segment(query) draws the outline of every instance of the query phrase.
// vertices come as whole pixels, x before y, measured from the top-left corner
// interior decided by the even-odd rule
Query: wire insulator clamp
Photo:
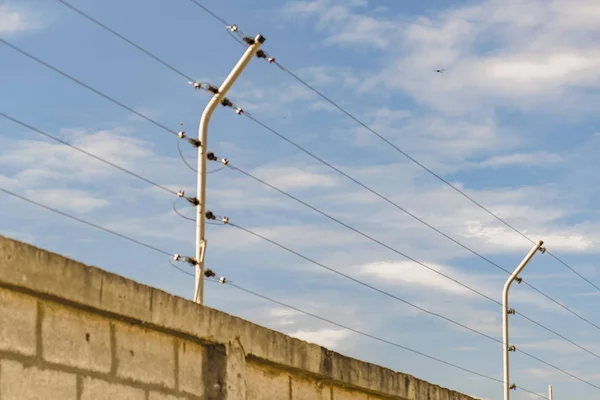
[[[190,257],[185,257],[184,261],[193,266],[199,265],[198,264],[198,263],[194,258]]]
[[[186,197],[185,199],[191,204],[194,206],[198,206],[200,203],[199,199],[198,199],[194,197]]]
[[[197,148],[201,146],[201,142],[198,140],[193,138],[189,138],[188,141],[191,144],[195,147]]]
[[[207,278],[216,277],[216,274],[210,269],[206,269],[204,273],[205,277]]]

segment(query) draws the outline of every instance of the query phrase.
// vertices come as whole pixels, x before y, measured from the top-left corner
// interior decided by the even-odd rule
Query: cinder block
[[[49,399],[76,400],[77,395],[76,384],[76,376],[71,374],[50,370],[42,370],[36,367],[25,367],[20,363],[14,361],[2,360],[0,366],[0,395],[3,400],[39,400],[40,398]]]
[[[187,397],[183,397],[171,395],[167,395],[157,392],[150,392],[149,395],[149,400],[186,400],[189,398]]]
[[[317,381],[293,377],[292,380],[292,395],[290,400],[331,400],[331,390],[330,385],[322,384]]]
[[[110,372],[111,366],[110,324],[108,320],[96,315],[54,304],[43,304],[42,339],[43,358],[47,361],[98,372]]]
[[[277,372],[270,369],[266,369],[251,363],[246,364],[246,400],[261,400],[265,399],[274,400],[290,400],[290,378],[288,374]]]
[[[37,300],[32,297],[4,289],[0,289],[0,350],[18,353],[30,356],[35,355],[36,349],[36,330]]]
[[[205,388],[203,372],[204,365],[206,358],[206,352],[203,346],[192,342],[181,341],[178,346],[179,372],[179,390],[188,393],[199,396],[203,396],[205,392]]]
[[[383,398],[373,397],[373,395],[369,396],[366,393],[355,391],[334,387],[333,390],[333,399],[338,400],[379,400]]]
[[[111,383],[86,377],[83,382],[83,387],[81,400],[145,400],[145,392],[140,389],[130,387],[123,385]]]
[[[117,376],[132,379],[136,381],[153,384],[158,384],[168,388],[174,388],[175,378],[175,355],[174,338],[155,331],[123,323],[117,323],[115,327],[116,338]]]

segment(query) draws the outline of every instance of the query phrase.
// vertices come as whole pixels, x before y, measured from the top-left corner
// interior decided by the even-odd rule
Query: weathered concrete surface
[[[43,250],[0,236],[0,395],[3,400],[37,398],[43,393],[44,399],[139,399],[316,400],[368,400],[387,399],[410,400],[474,400],[467,396],[388,369],[356,360],[209,308]],[[27,391],[18,391],[26,385]]]

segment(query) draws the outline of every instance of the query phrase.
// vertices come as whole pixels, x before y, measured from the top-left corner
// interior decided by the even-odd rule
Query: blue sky
[[[600,83],[599,8],[594,0],[428,1],[307,0],[295,2],[230,0],[202,2],[249,35],[264,34],[266,51],[409,153],[531,237],[545,240],[548,249],[596,284],[600,284],[597,265],[600,224],[596,170],[600,143],[597,110]],[[272,65],[255,59],[227,97],[262,121],[505,269],[512,270],[529,250],[531,244],[406,159]],[[501,346],[355,284],[233,228],[209,226],[207,265],[240,285],[336,321],[497,378],[502,376]],[[492,336],[501,338],[500,307],[332,222],[301,205],[231,170],[209,175],[208,208],[323,263]],[[210,126],[209,148],[236,165],[436,269],[499,300],[506,275],[229,109],[218,109]],[[4,119],[0,119],[0,186],[171,252],[193,256],[194,224],[172,213],[172,196]],[[184,79],[54,0],[0,2],[1,37],[176,131],[183,129],[194,136],[207,95],[193,91]],[[0,111],[71,142],[171,188],[194,193],[196,175],[179,160],[175,137],[5,46],[0,46]],[[243,52],[220,25],[188,0],[105,2],[71,0],[73,4],[196,79],[219,85]],[[0,199],[1,233],[188,298],[193,294],[193,279],[170,268],[167,257],[3,195]],[[301,338],[483,399],[501,399],[501,385],[367,339],[241,293],[230,287],[209,284],[206,304]],[[511,317],[512,344],[599,386],[599,360],[519,317]],[[596,306],[600,293],[548,255],[537,255],[523,274],[525,280],[600,326]],[[521,284],[513,288],[512,307],[599,355],[597,330]],[[517,352],[512,358],[512,382],[543,394],[552,383],[556,398],[597,399],[597,390]],[[192,148],[183,146],[189,161],[196,163]],[[532,395],[517,390],[512,398],[527,399]]]

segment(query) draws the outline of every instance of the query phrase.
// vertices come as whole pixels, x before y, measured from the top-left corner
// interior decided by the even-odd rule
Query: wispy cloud
[[[548,248],[595,282],[600,227],[597,208],[597,124],[587,112],[597,107],[592,99],[598,90],[597,3],[589,0],[481,0],[449,3],[444,8],[430,9],[426,2],[407,2],[381,7],[368,0],[305,0],[276,5],[285,27],[271,27],[268,51],[284,64],[416,159],[534,240],[544,239]],[[376,196],[226,109],[211,124],[211,151],[381,242],[383,246],[230,169],[209,175],[208,208],[314,260],[497,339],[501,334],[500,306],[386,248],[391,247],[497,300],[508,275]],[[286,74],[251,66],[227,96],[258,118],[436,228],[511,272],[532,244],[400,155]],[[499,344],[323,269],[276,246],[231,227],[208,226],[207,266],[237,284],[340,323],[493,376],[500,376]],[[170,252],[194,254],[195,222],[180,219],[171,209],[174,197],[94,160],[22,130],[16,136],[11,122],[2,123],[0,184],[48,204]],[[37,112],[31,123],[46,127],[79,126],[73,129],[50,129],[60,137],[168,187],[194,196],[197,175],[186,169],[177,156],[173,138],[147,135],[147,122],[61,91],[62,77],[55,81],[45,80],[54,96],[10,97],[9,105]],[[38,43],[35,36],[24,38],[24,47],[34,49],[46,43],[62,43],[51,53],[67,62],[129,105],[132,98],[144,98],[144,108],[134,108],[173,129],[197,125],[197,106],[184,81],[180,97],[166,70],[127,46],[116,55],[114,74],[102,63],[120,44],[90,24],[89,37],[107,52],[97,56],[60,24]],[[390,348],[310,317],[241,293],[226,285],[210,285],[207,304],[306,340],[456,389],[496,398],[502,388],[450,369]],[[36,243],[189,297],[194,280],[169,273],[166,257],[116,240],[110,252],[101,251],[112,238],[65,221],[69,229],[59,228],[60,218],[49,219],[14,200],[2,210],[3,232],[25,238],[22,232],[35,232]],[[521,318],[523,313],[595,351],[593,329],[524,285],[515,285],[509,298],[518,315],[511,317],[511,342],[565,369],[591,376],[596,364],[580,350]],[[127,26],[100,2],[94,8],[108,25],[135,39],[149,27],[167,27],[148,49],[189,72],[199,67],[204,77],[223,77],[224,63],[207,61],[198,53],[167,45],[188,36],[198,16],[175,10],[168,15],[150,4],[121,10],[141,10],[143,16]],[[547,255],[537,255],[522,276],[525,280],[595,322],[594,295],[588,285]],[[528,370],[516,384],[539,392],[543,368],[515,353],[515,371]],[[2,8],[19,32],[27,32],[30,11],[13,2]],[[17,66],[8,75],[20,93],[35,93],[40,84]],[[205,53],[215,54],[230,45],[227,35],[206,43]],[[580,387],[565,381],[563,397],[583,398]],[[248,12],[258,19],[275,14],[272,4]],[[215,9],[224,16],[244,5],[241,0],[232,0],[231,8]],[[180,198],[181,213],[193,218],[196,210]],[[194,149],[187,147],[189,161],[195,160]],[[89,22],[71,15],[84,28]],[[121,68],[130,65],[134,78]],[[432,72],[445,67],[444,75]]]
[[[531,166],[540,167],[554,165],[563,162],[564,158],[559,155],[545,152],[536,152],[532,153],[515,153],[504,155],[491,157],[477,164],[478,167],[487,168],[500,168],[510,166]]]
[[[355,13],[356,8],[366,10],[369,3],[363,0],[354,0],[339,2],[328,0],[317,0],[315,1],[296,1],[286,4],[283,9],[284,15],[290,18],[317,16],[319,28],[325,30],[335,30],[327,40],[328,44],[355,45],[371,46],[383,49],[388,47],[394,40],[395,27],[393,22],[380,19],[360,13]]]
[[[9,140],[5,138],[0,140],[7,152],[0,155],[0,164],[15,171],[14,178],[18,179],[23,185],[54,184],[62,182],[83,183],[96,182],[100,179],[106,180],[124,176],[123,173],[99,161],[59,143],[34,136],[34,139]],[[139,170],[153,163],[158,163],[164,166],[168,163],[174,164],[175,159],[170,160],[159,155],[147,146],[145,142],[130,136],[132,129],[116,128],[112,130],[93,131],[78,129],[68,129],[53,134],[72,144],[97,156],[126,168]]]
[[[564,97],[568,91],[586,90],[597,85],[600,68],[600,54],[595,47],[593,37],[600,32],[600,27],[589,22],[599,15],[598,6],[591,0],[578,0],[575,7],[571,1],[555,0],[548,2],[514,0],[508,8],[505,2],[490,0],[446,10],[429,17],[406,18],[400,15],[374,19],[370,14],[365,2],[355,2],[317,0],[292,3],[283,9],[289,13],[293,12],[317,18],[317,26],[327,33],[326,43],[340,44],[389,50],[391,42],[396,45],[392,51],[398,55],[390,64],[390,56],[385,57],[386,65],[365,87],[371,89],[375,86],[388,89],[394,88],[404,91],[423,103],[447,113],[465,115],[488,105],[540,107]],[[446,74],[442,76],[431,75],[434,68],[446,68]],[[575,97],[570,95],[567,101],[574,101]]]
[[[111,203],[102,196],[95,195],[83,190],[71,189],[47,189],[43,190],[28,190],[25,192],[26,196],[51,207],[58,208],[68,212],[73,212],[81,214],[91,212],[107,206]]]
[[[350,335],[350,331],[342,329],[332,329],[325,328],[314,331],[302,330],[295,331],[288,334],[291,336],[308,342],[317,344],[330,349],[336,349],[339,345],[339,343],[345,340]]]
[[[473,296],[472,292],[465,288],[432,271],[428,270],[418,264],[408,261],[403,262],[378,262],[360,266],[359,270],[361,274],[375,277],[380,280],[389,282],[393,281],[408,284],[414,287],[419,286],[423,289],[430,289],[437,290],[463,296]],[[449,275],[454,275],[456,279],[468,285],[466,281],[466,276],[458,276],[457,271],[454,271],[450,268],[429,263],[429,267],[442,274]]]
[[[564,356],[568,356],[576,354],[580,357],[592,357],[588,354],[582,353],[579,349],[564,341],[559,339],[552,339],[548,340],[527,341],[522,343],[518,346],[527,349],[542,350]],[[600,346],[592,342],[590,343],[579,343],[583,346],[591,351],[595,352],[596,354],[600,352]]]
[[[299,190],[313,188],[331,188],[336,186],[337,180],[330,173],[324,174],[317,171],[312,171],[308,168],[301,168],[283,165],[275,166],[265,165],[257,168],[252,172],[266,181],[282,190]]]
[[[40,14],[31,7],[26,7],[21,4],[5,3],[0,5],[0,33],[6,35],[13,35],[29,31],[37,30],[44,27]]]

